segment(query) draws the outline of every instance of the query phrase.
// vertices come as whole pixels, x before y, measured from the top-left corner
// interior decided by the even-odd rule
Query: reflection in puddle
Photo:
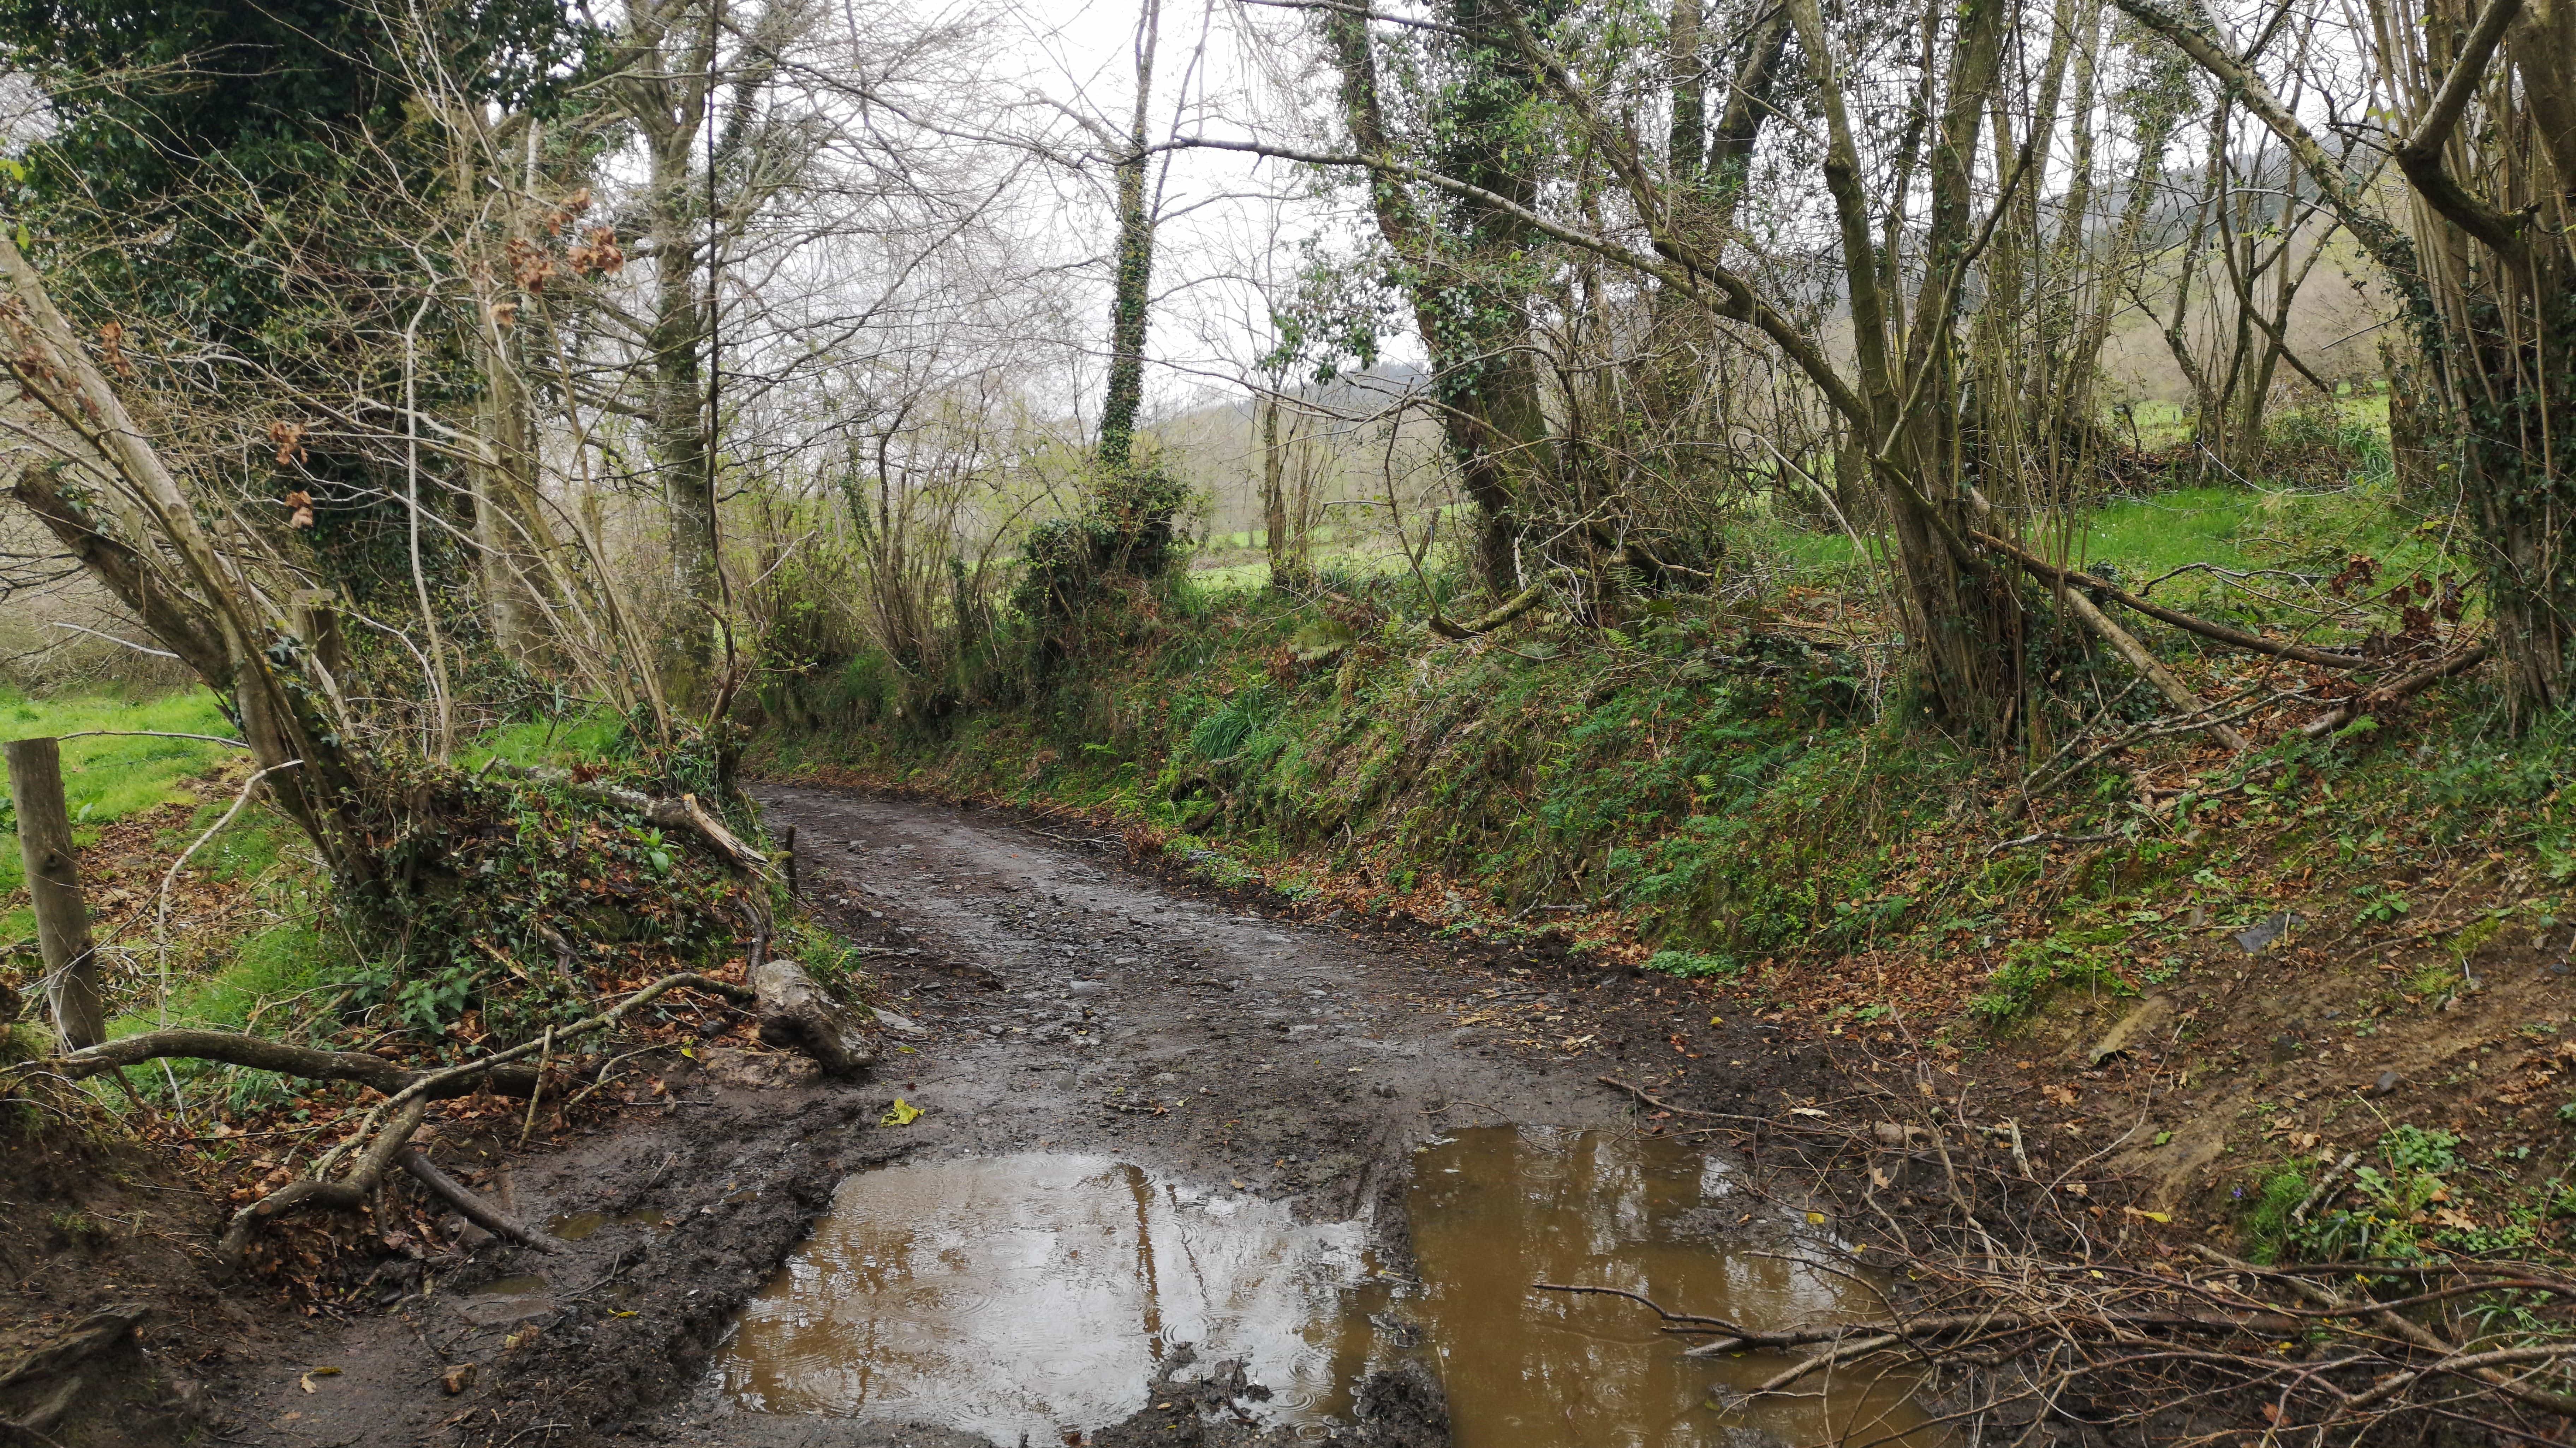
[[[1408,1210],[1424,1290],[1397,1310],[1424,1322],[1449,1399],[1457,1448],[1685,1448],[1722,1441],[1719,1430],[1735,1425],[1769,1430],[1796,1442],[1877,1440],[1920,1423],[1899,1382],[1874,1384],[1845,1376],[1833,1393],[1720,1412],[1709,1402],[1712,1387],[1750,1388],[1792,1361],[1776,1354],[1690,1361],[1647,1309],[1618,1299],[1529,1292],[1534,1281],[1614,1287],[1646,1295],[1668,1309],[1767,1324],[1861,1316],[1877,1309],[1876,1296],[1839,1263],[1840,1276],[1781,1259],[1797,1253],[1719,1249],[1711,1240],[1743,1214],[1717,1161],[1672,1140],[1498,1127],[1462,1130],[1419,1155]]]
[[[1099,1427],[1146,1406],[1147,1382],[1174,1344],[1196,1344],[1202,1363],[1242,1356],[1252,1379],[1273,1389],[1273,1416],[1294,1422],[1342,1407],[1336,1391],[1358,1373],[1365,1339],[1340,1342],[1339,1290],[1364,1274],[1358,1225],[1298,1226],[1283,1205],[1204,1192],[1101,1157],[1034,1154],[873,1171],[844,1181],[816,1232],[747,1308],[719,1366],[724,1388],[743,1408],[932,1422],[1004,1442],[1051,1441],[1062,1427]]]
[[[1530,1292],[1537,1281],[1625,1288],[1677,1310],[1768,1323],[1856,1317],[1876,1311],[1876,1297],[1848,1265],[1831,1272],[1722,1242],[1746,1209],[1718,1161],[1673,1140],[1503,1127],[1462,1130],[1419,1155],[1407,1210],[1422,1286],[1398,1291],[1368,1276],[1361,1225],[1298,1226],[1283,1205],[1202,1191],[1106,1158],[1039,1154],[878,1170],[844,1181],[814,1235],[746,1310],[717,1368],[724,1392],[746,1410],[934,1423],[1007,1444],[1102,1427],[1147,1405],[1147,1384],[1175,1344],[1193,1343],[1203,1366],[1233,1356],[1276,1395],[1261,1416],[1310,1431],[1351,1411],[1351,1390],[1366,1371],[1407,1355],[1428,1355],[1448,1393],[1457,1448],[1699,1448],[1747,1426],[1803,1442],[1884,1440],[1920,1423],[1900,1380],[1836,1379],[1827,1393],[1720,1410],[1711,1390],[1748,1388],[1789,1363],[1775,1353],[1692,1361],[1644,1308],[1618,1299]]]

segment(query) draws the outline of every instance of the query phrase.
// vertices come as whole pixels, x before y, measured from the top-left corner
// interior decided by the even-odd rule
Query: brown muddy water
[[[1869,1279],[1819,1241],[1762,1250],[1744,1246],[1743,1227],[1765,1209],[1740,1196],[1725,1164],[1683,1143],[1622,1133],[1498,1127],[1457,1130],[1418,1153],[1407,1208],[1417,1281],[1379,1261],[1366,1223],[1299,1224],[1283,1202],[1184,1182],[1108,1158],[1040,1153],[883,1168],[845,1180],[815,1232],[744,1312],[715,1369],[725,1391],[743,1411],[938,1424],[1001,1442],[1061,1442],[1145,1407],[1156,1370],[1184,1342],[1206,1363],[1236,1357],[1274,1396],[1254,1409],[1268,1421],[1313,1430],[1350,1415],[1352,1386],[1370,1369],[1404,1355],[1426,1356],[1447,1390],[1458,1448],[1676,1448],[1729,1441],[1731,1429],[1759,1428],[1797,1442],[1886,1440],[1922,1423],[1901,1382],[1847,1378],[1821,1395],[1728,1407],[1725,1390],[1748,1388],[1787,1363],[1775,1354],[1693,1361],[1645,1308],[1618,1299],[1531,1291],[1537,1281],[1623,1288],[1679,1310],[1766,1324],[1862,1316],[1878,1307]]]

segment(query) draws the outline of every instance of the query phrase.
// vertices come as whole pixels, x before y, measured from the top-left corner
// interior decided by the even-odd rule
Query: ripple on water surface
[[[1748,1388],[1787,1364],[1778,1354],[1691,1361],[1644,1307],[1614,1298],[1531,1292],[1538,1281],[1627,1289],[1673,1309],[1763,1324],[1856,1318],[1879,1310],[1866,1276],[1822,1246],[1756,1251],[1726,1241],[1745,1213],[1779,1212],[1738,1193],[1723,1162],[1680,1142],[1615,1133],[1499,1127],[1457,1131],[1419,1154],[1407,1209],[1422,1285],[1397,1291],[1370,1277],[1358,1224],[1298,1225],[1283,1205],[1202,1190],[1107,1158],[1038,1154],[881,1169],[844,1181],[814,1235],[746,1310],[718,1368],[724,1389],[747,1410],[937,1423],[1008,1443],[1110,1424],[1147,1405],[1147,1383],[1179,1343],[1194,1344],[1202,1364],[1236,1356],[1276,1396],[1260,1410],[1268,1420],[1312,1429],[1351,1410],[1351,1390],[1365,1372],[1405,1355],[1429,1356],[1451,1400],[1456,1448],[1695,1448],[1727,1442],[1729,1427],[1760,1427],[1798,1441],[1881,1441],[1921,1424],[1901,1382],[1845,1374],[1829,1393],[1728,1410],[1712,1405],[1712,1390]],[[1903,1439],[1912,1448],[1939,1441],[1922,1430]]]

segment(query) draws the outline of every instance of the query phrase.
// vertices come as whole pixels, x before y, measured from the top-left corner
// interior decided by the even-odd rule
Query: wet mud
[[[1821,1059],[1742,1026],[1712,1031],[1643,982],[1558,955],[1494,953],[1164,880],[1126,866],[1122,851],[1000,814],[779,785],[760,791],[775,824],[797,827],[807,900],[826,924],[866,948],[891,1025],[873,1081],[826,1085],[781,1058],[713,1049],[656,1067],[663,1106],[549,1155],[492,1163],[484,1186],[564,1240],[550,1255],[489,1241],[463,1260],[399,1264],[373,1310],[206,1361],[210,1423],[225,1441],[257,1445],[695,1443],[741,1448],[1080,1443],[1435,1445],[1503,1443],[1756,1443],[1768,1428],[1706,1405],[1708,1389],[1743,1377],[1727,1364],[1681,1365],[1636,1307],[1607,1298],[1529,1303],[1535,1273],[1638,1288],[1682,1311],[1771,1300],[1809,1316],[1839,1299],[1775,1258],[1815,1254],[1830,1229],[1729,1194],[1726,1164],[1675,1141],[1642,1141],[1630,1102],[1594,1080],[1617,1070],[1714,1103],[1810,1100],[1829,1078]],[[1513,1408],[1506,1384],[1538,1359],[1567,1366],[1540,1398]],[[869,1333],[894,1346],[859,1380],[846,1344]],[[965,1353],[998,1303],[1018,1337]],[[1583,1436],[1624,1415],[1647,1427],[1630,1438]],[[1894,1389],[1848,1406],[1884,1414]],[[1511,1309],[1511,1333],[1471,1331]],[[922,1114],[888,1126],[897,1097]]]

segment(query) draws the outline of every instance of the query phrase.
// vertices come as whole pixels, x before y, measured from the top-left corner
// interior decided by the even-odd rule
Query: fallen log
[[[795,961],[781,958],[762,961],[752,972],[760,1040],[778,1048],[799,1050],[817,1062],[829,1076],[852,1076],[864,1071],[876,1062],[878,1033],[860,1013],[831,996],[815,983]]]

